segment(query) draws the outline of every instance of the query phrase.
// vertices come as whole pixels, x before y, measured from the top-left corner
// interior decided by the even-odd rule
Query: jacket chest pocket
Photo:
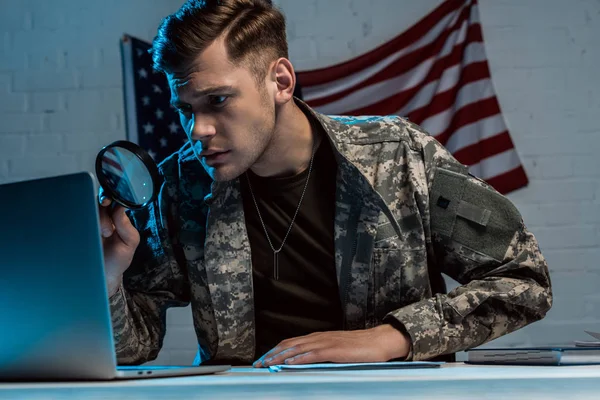
[[[188,266],[188,271],[190,284],[195,293],[195,296],[200,298],[210,304],[210,294],[208,290],[207,280],[204,259],[205,249],[204,245],[205,233],[196,231],[186,230],[181,230],[179,238],[180,244]]]
[[[205,232],[194,231],[188,230],[181,230],[179,236],[179,241],[186,259],[189,262],[198,262],[204,259],[204,246]]]
[[[205,236],[204,232],[188,230],[181,230],[179,240],[183,253],[186,259],[188,276],[190,288],[192,295],[192,311],[194,315],[193,321],[201,349],[200,351],[207,351],[211,354],[216,353],[217,345],[216,333],[213,331],[216,326],[211,294],[209,288],[204,259],[204,240]],[[201,319],[196,317],[201,315]]]
[[[397,237],[392,237],[383,240],[375,241],[371,262],[372,270],[369,294],[369,323],[374,326],[380,324],[387,313],[420,300],[431,293],[427,268],[426,247],[416,247],[408,245]]]

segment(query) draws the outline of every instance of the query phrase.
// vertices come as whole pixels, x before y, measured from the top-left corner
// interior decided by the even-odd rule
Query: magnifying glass
[[[130,209],[140,209],[145,207],[157,198],[160,185],[160,177],[156,164],[150,155],[141,147],[131,142],[120,140],[103,147],[96,157],[95,170],[100,185],[108,197],[124,207]]]

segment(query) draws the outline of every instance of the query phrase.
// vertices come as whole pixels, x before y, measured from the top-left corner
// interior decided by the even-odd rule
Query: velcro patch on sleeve
[[[472,178],[465,174],[444,169],[438,168],[435,174],[430,195],[430,210],[432,231],[474,250],[500,261],[504,258],[509,245],[520,225],[521,215],[513,204],[505,197],[491,189],[474,182]]]

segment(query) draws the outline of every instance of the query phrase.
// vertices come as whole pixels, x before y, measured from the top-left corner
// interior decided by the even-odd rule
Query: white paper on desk
[[[284,364],[280,365],[269,366],[270,372],[314,371],[341,370],[367,370],[390,369],[405,369],[428,368],[435,368],[445,363],[443,362],[429,362],[425,361],[403,362],[398,362],[358,363],[322,363],[298,365],[288,365]]]

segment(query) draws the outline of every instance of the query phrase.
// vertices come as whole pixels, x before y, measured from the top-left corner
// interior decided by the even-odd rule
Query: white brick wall
[[[529,226],[538,238],[551,269],[555,298],[554,306],[545,320],[496,341],[493,345],[538,345],[562,343],[584,338],[583,329],[600,329],[599,261],[600,219],[600,122],[600,78],[597,72],[600,64],[600,48],[596,45],[600,32],[600,3],[596,0],[479,0],[486,47],[499,100],[513,138],[531,181],[530,186],[509,196],[521,210]],[[181,0],[148,1],[144,0],[85,2],[70,0],[3,0],[0,4],[0,183],[84,169],[91,171],[95,154],[100,145],[125,137],[118,38],[125,32],[151,40],[161,18],[179,7]],[[364,53],[408,27],[442,0],[275,0],[287,14],[291,58],[298,70],[327,66]],[[157,363],[189,363],[195,355],[195,337],[190,322],[189,308],[171,310],[168,314],[169,332]]]
[[[555,298],[554,306],[544,320],[497,341],[491,345],[507,343],[538,345],[568,343],[575,339],[587,339],[582,329],[600,329],[600,318],[596,290],[600,280],[597,258],[600,203],[598,187],[600,171],[597,156],[600,146],[600,121],[595,117],[599,110],[599,78],[594,76],[600,56],[594,40],[600,32],[600,4],[596,1],[538,0],[516,1],[481,0],[481,15],[487,50],[499,99],[517,148],[520,152],[532,182],[530,186],[509,196],[521,210],[532,231],[536,234],[550,266]]]
[[[1,0],[0,8],[0,183],[83,170],[93,171],[94,156],[101,146],[125,137],[119,40],[123,33],[128,33],[150,41],[161,19],[179,7],[180,0],[79,1],[71,0]]]

